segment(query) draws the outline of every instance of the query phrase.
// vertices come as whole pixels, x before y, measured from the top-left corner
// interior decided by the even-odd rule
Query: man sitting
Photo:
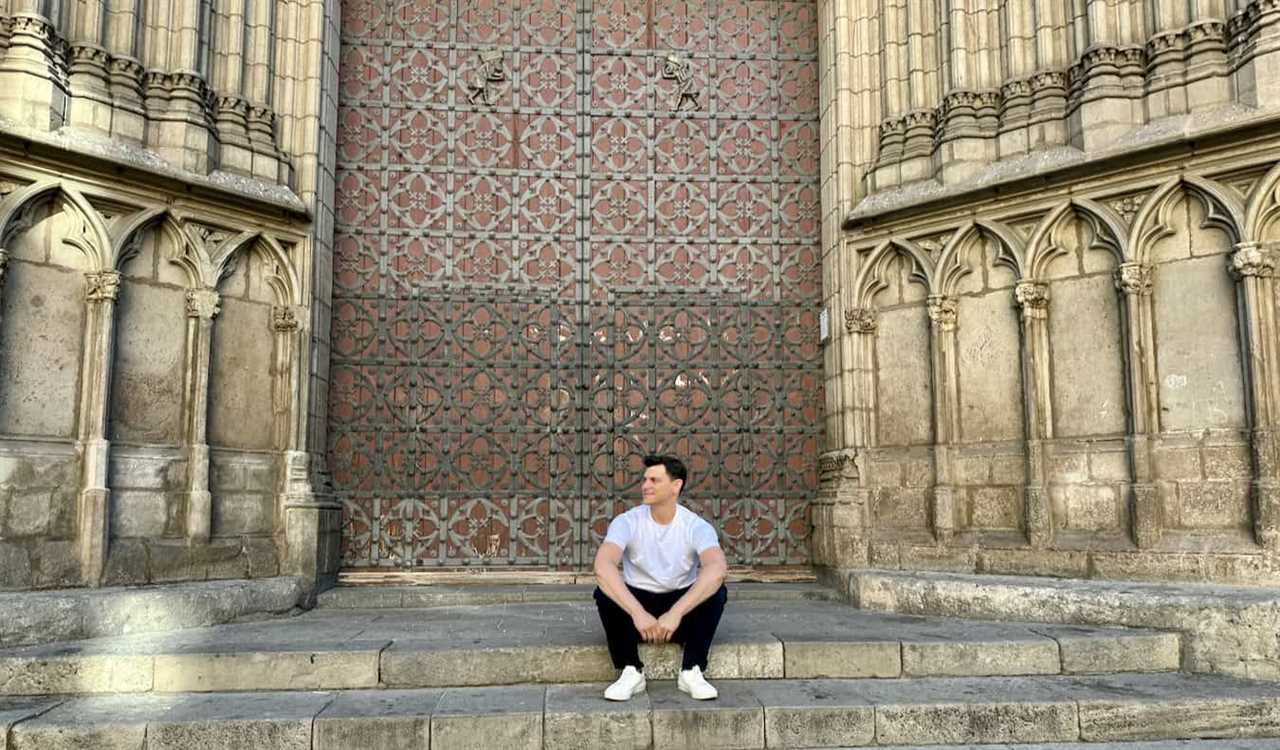
[[[719,692],[704,679],[710,647],[728,595],[723,582],[728,566],[712,525],[677,502],[689,474],[681,460],[667,456],[651,456],[644,458],[643,503],[612,520],[594,561],[594,570],[598,584],[594,594],[613,663],[623,673],[605,692],[606,699],[622,701],[646,690],[638,646],[641,638],[654,644],[671,641],[684,644],[682,666],[677,683],[680,690],[699,700],[715,699]]]

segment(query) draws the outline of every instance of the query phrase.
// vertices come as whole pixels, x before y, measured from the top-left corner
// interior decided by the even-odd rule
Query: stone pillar
[[[845,337],[841,343],[846,347],[847,359],[851,364],[850,371],[845,374],[844,381],[846,403],[850,406],[849,419],[845,426],[846,435],[852,437],[852,446],[867,447],[875,444],[876,418],[874,350],[878,320],[875,309],[869,308],[850,308],[844,312]]]
[[[211,534],[212,512],[212,501],[208,483],[210,458],[207,440],[208,400],[210,369],[210,354],[213,320],[220,310],[220,298],[217,291],[210,289],[189,289],[186,296],[187,327],[184,386],[185,451],[187,462],[187,499],[186,536],[190,543],[208,543]]]
[[[1153,432],[1159,428],[1157,377],[1155,368],[1152,293],[1152,266],[1144,264],[1123,262],[1116,271],[1115,284],[1122,294],[1122,309],[1125,325],[1127,395],[1129,400],[1130,428],[1128,438],[1131,468],[1130,503],[1132,539],[1140,548],[1150,548],[1159,542],[1163,531],[1163,500],[1154,481],[1153,452]]]
[[[107,0],[109,11],[106,27],[105,41],[109,56],[109,88],[113,106],[112,137],[125,140],[136,145],[142,144],[146,134],[146,114],[143,95],[143,79],[144,69],[138,58],[138,22],[141,11],[138,0]]]
[[[341,506],[330,498],[319,495],[311,483],[311,456],[303,448],[304,434],[300,428],[302,403],[296,385],[300,372],[299,341],[301,328],[298,315],[304,309],[283,305],[273,307],[272,323],[275,339],[272,369],[274,417],[273,442],[281,452],[277,520],[277,528],[283,527],[285,549],[282,558],[285,572],[322,585],[336,575],[339,563]]]
[[[70,92],[70,100],[67,124],[94,131],[104,135],[110,134],[112,126],[112,103],[110,89],[109,54],[102,44],[105,7],[103,2],[73,3],[69,51],[70,60],[68,81]]]
[[[1234,43],[1241,58],[1235,65],[1235,85],[1238,100],[1244,105],[1269,110],[1280,104],[1280,5],[1272,0],[1247,0],[1240,11],[1229,20],[1226,37],[1232,40],[1247,40],[1246,44]]]
[[[0,61],[0,114],[18,125],[42,131],[55,130],[65,124],[67,96],[60,41],[50,20],[35,10],[35,3],[24,3],[17,6],[10,20],[8,47]]]
[[[948,541],[955,531],[955,517],[952,462],[953,443],[959,436],[957,330],[957,298],[949,295],[929,295],[928,300],[928,311],[931,323],[931,349],[935,436],[935,480],[933,494],[932,520],[935,537],[940,542]]]
[[[1143,48],[1100,42],[1089,46],[1068,72],[1071,144],[1085,151],[1103,149],[1114,143],[1118,137],[1140,124],[1145,70]]]
[[[1278,376],[1276,341],[1277,332],[1274,282],[1275,260],[1269,251],[1255,243],[1241,243],[1231,257],[1230,269],[1237,282],[1241,327],[1245,335],[1245,377],[1249,387],[1249,399],[1253,472],[1252,501],[1253,523],[1256,542],[1269,549],[1275,549],[1280,539],[1280,484],[1277,480],[1278,465],[1275,426],[1280,400],[1277,396]]]
[[[867,514],[869,490],[861,485],[857,450],[846,449],[823,454],[819,458],[819,488],[814,505],[814,560],[816,564],[834,568],[865,567],[868,563],[868,529]]]
[[[84,349],[80,391],[79,444],[82,466],[77,517],[78,545],[83,582],[90,586],[100,586],[107,556],[109,540],[110,491],[108,481],[110,446],[106,434],[114,340],[114,305],[119,292],[120,274],[114,270],[86,274],[87,313],[85,318]]]
[[[1034,547],[1044,547],[1052,541],[1052,519],[1046,490],[1045,441],[1053,438],[1050,360],[1048,333],[1049,287],[1046,283],[1038,281],[1019,281],[1015,288],[1015,298],[1021,312],[1023,381],[1027,450],[1027,482],[1025,490],[1025,516],[1028,541]]]

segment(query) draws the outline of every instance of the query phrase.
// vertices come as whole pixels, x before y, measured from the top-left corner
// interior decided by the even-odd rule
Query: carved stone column
[[[210,289],[189,289],[186,295],[187,328],[185,361],[184,438],[187,463],[187,500],[186,535],[190,543],[207,543],[211,535],[212,503],[208,482],[210,462],[209,447],[207,443],[208,401],[210,370],[210,353],[213,321],[220,310],[220,297],[217,291]]]
[[[55,130],[65,123],[67,97],[62,70],[61,42],[52,23],[45,16],[29,12],[18,12],[12,16],[7,50],[0,59],[0,114],[19,125],[42,130]]]
[[[1253,467],[1252,508],[1255,539],[1263,547],[1275,548],[1280,541],[1280,494],[1275,427],[1280,400],[1277,396],[1277,376],[1280,372],[1277,362],[1276,339],[1277,334],[1274,289],[1275,260],[1269,251],[1255,243],[1241,243],[1230,258],[1230,269],[1237,282],[1241,327],[1245,334],[1245,376],[1248,383]]]
[[[952,447],[959,434],[958,396],[957,317],[958,299],[949,295],[929,295],[928,300],[928,311],[931,323],[931,348],[935,435],[935,484],[933,492],[932,518],[935,537],[938,541],[947,541],[954,534],[955,524],[954,491],[952,485]]]
[[[1157,379],[1154,355],[1154,317],[1151,294],[1153,269],[1149,264],[1123,263],[1116,270],[1115,283],[1123,298],[1122,311],[1125,327],[1127,393],[1129,402],[1130,427],[1128,439],[1132,474],[1130,488],[1131,532],[1134,543],[1144,549],[1159,543],[1163,530],[1163,500],[1153,479],[1153,432],[1159,428]]]
[[[853,308],[845,311],[845,328],[852,371],[846,376],[845,389],[845,400],[849,407],[849,422],[845,427],[845,434],[851,436],[853,446],[868,447],[874,443],[876,431],[876,415],[874,351],[878,320],[875,309],[869,308]]]
[[[87,286],[86,292],[87,306],[85,321],[83,367],[80,385],[79,449],[82,463],[77,518],[78,543],[83,583],[92,586],[100,585],[108,551],[110,495],[108,480],[110,445],[106,437],[106,431],[114,341],[114,306],[119,292],[120,274],[114,270],[86,274]]]
[[[1037,548],[1050,544],[1052,537],[1052,521],[1046,489],[1045,452],[1044,441],[1053,438],[1053,428],[1048,330],[1049,286],[1041,281],[1020,281],[1015,288],[1015,298],[1021,312],[1023,380],[1027,449],[1027,482],[1025,490],[1025,512],[1028,541]]]
[[[822,454],[819,458],[819,490],[814,501],[814,560],[816,564],[833,568],[863,567],[867,564],[869,546],[867,517],[869,490],[861,484],[857,450],[847,449]]]

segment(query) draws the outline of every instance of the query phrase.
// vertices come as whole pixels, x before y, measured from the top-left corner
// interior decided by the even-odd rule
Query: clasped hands
[[[682,619],[681,615],[669,611],[656,618],[646,612],[633,616],[633,623],[636,629],[640,634],[644,641],[652,643],[662,643],[669,642],[674,633],[678,628]]]

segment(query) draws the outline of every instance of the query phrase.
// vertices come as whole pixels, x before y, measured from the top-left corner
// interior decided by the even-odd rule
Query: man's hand
[[[633,615],[633,624],[645,642],[654,642],[658,641],[659,635],[659,621],[647,612],[642,611],[639,615]]]
[[[682,621],[682,615],[677,614],[672,610],[670,610],[657,619],[657,627],[660,636],[658,642],[669,642]]]

